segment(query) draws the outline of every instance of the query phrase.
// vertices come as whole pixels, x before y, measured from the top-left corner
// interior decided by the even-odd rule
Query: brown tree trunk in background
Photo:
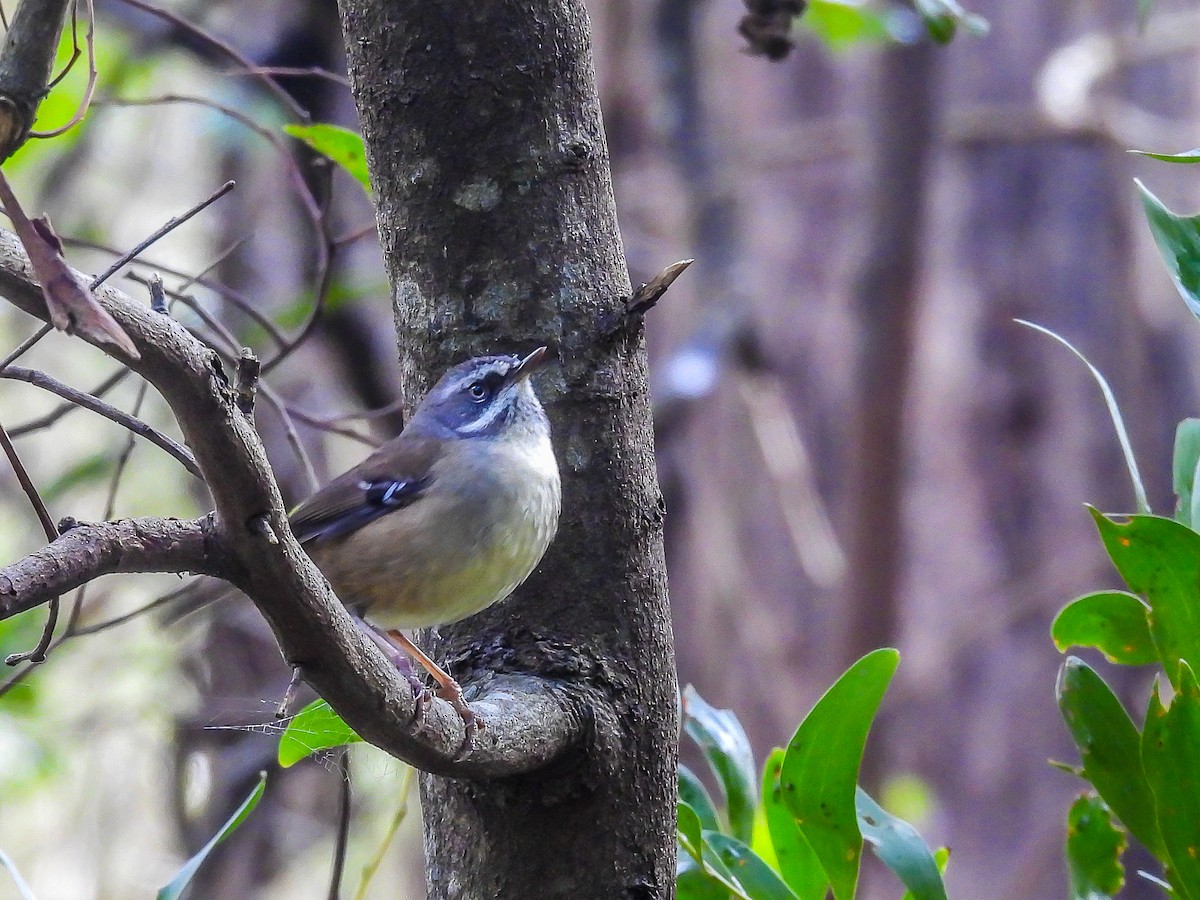
[[[850,525],[847,547],[846,616],[843,662],[847,665],[875,648],[896,645],[902,569],[905,558],[903,510],[906,448],[905,425],[919,304],[918,283],[923,262],[924,212],[928,190],[928,166],[935,125],[933,78],[937,49],[927,41],[911,45],[893,45],[880,52],[876,73],[876,105],[871,120],[870,180],[873,186],[867,256],[857,280],[855,298],[859,319],[857,410],[849,491]],[[887,746],[881,731],[886,722],[876,725],[875,746]],[[878,753],[866,756],[865,765],[878,767],[883,757]],[[863,771],[863,781],[872,781],[876,771]]]
[[[662,552],[662,512],[654,471],[644,353],[637,328],[602,337],[630,291],[614,215],[607,155],[589,55],[587,18],[578,0],[513,0],[463,7],[378,0],[343,0],[341,5],[351,73],[372,169],[383,250],[393,292],[407,397],[412,400],[447,366],[475,353],[519,351],[550,342],[561,356],[537,384],[551,416],[563,478],[563,513],[559,535],[536,575],[508,601],[462,624],[443,628],[434,649],[468,685],[497,670],[531,672],[558,679],[587,699],[596,719],[593,740],[565,764],[509,781],[474,783],[425,776],[422,781],[429,891],[432,898],[644,898],[673,896],[677,717],[675,683]]]

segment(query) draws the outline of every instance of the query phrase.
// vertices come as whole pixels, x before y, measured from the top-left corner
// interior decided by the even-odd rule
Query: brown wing
[[[403,434],[381,447],[361,463],[332,481],[294,509],[290,517],[293,532],[302,543],[330,539],[350,533],[391,512],[410,505],[419,499],[432,482],[431,470],[441,444],[437,439]]]

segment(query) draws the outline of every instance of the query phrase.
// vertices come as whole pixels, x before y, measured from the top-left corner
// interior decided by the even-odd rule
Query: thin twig
[[[350,83],[347,77],[319,67],[254,66],[239,70],[233,70],[225,71],[219,74],[228,77],[264,76],[273,77],[309,77],[327,80],[342,86],[349,88]]]
[[[92,282],[91,286],[93,290],[126,265],[151,245],[228,193],[236,186],[236,182],[230,179],[206,198],[181,214],[170,219],[148,237],[120,257]]]
[[[23,464],[4,427],[0,423],[0,443],[21,485],[36,513],[46,535],[48,541],[53,542],[58,536],[57,528],[45,504]],[[24,662],[39,663],[45,660],[46,652],[50,645],[58,619],[60,597],[55,596],[50,599],[47,620],[42,635],[34,649],[9,655],[5,660],[6,664],[12,666]]]
[[[379,446],[383,442],[370,435],[332,422],[315,416],[311,416],[291,404],[287,404],[285,408],[289,414],[298,421],[312,428],[344,437],[374,448]]]
[[[166,21],[187,34],[200,39],[204,43],[216,50],[251,75],[259,68],[254,62],[232,46],[184,17],[168,10],[162,9],[140,0],[121,0],[125,3]],[[258,77],[270,93],[287,109],[301,121],[306,123],[311,122],[311,114],[301,106],[289,92],[267,75]]]
[[[84,392],[71,387],[41,371],[15,366],[0,371],[0,378],[23,381],[58,395],[124,427],[154,444],[174,458],[192,474],[199,478],[203,476],[190,450],[146,423]]]
[[[34,346],[43,338],[53,330],[53,326],[49,324],[45,324],[36,332],[22,343],[0,362],[0,372]]]
[[[132,260],[151,245],[201,211],[236,186],[235,182],[229,181],[211,195],[182,214],[171,219],[147,238],[130,250],[124,253],[99,276],[94,279],[89,286],[90,290],[94,290],[121,268]],[[54,329],[51,324],[46,324],[5,358],[0,364],[0,372],[26,352]]]
[[[85,36],[88,64],[88,77],[86,86],[78,108],[69,121],[62,126],[47,132],[29,132],[32,138],[49,138],[61,135],[83,120],[93,99],[98,74],[95,50],[95,16],[93,0],[85,0],[87,8],[87,28]],[[76,7],[73,6],[73,17],[72,30],[76,56],[72,57],[72,64],[78,55],[77,34],[77,24],[74,20]]]
[[[259,393],[277,413],[285,433],[285,437],[295,454],[308,483],[310,493],[314,493],[321,485],[314,466],[301,440],[284,402],[274,390],[268,386],[265,381],[260,381],[258,387]]]
[[[68,414],[80,408],[75,402],[65,401],[44,416],[16,426],[9,430],[10,437],[15,439],[51,427]],[[129,368],[120,368],[89,393],[96,397],[102,397],[125,380],[132,372]]]
[[[187,585],[182,588],[161,596],[131,611],[100,622],[78,628],[72,632],[72,637],[81,637],[102,632],[126,623],[164,606],[174,601],[181,595],[191,589],[191,585]]]
[[[340,791],[340,799],[334,858],[328,895],[329,900],[339,900],[341,880],[344,872],[351,813],[351,787],[349,753],[347,749],[343,748],[339,759]]]
[[[321,212],[296,159],[285,141],[273,130],[260,125],[248,116],[233,107],[202,97],[174,94],[167,94],[156,97],[133,99],[113,99],[98,101],[93,105],[124,107],[154,106],[175,104],[196,105],[211,109],[242,125],[262,138],[278,151],[294,187],[296,195],[316,235],[318,252],[317,270],[322,270],[327,264],[328,251]]]

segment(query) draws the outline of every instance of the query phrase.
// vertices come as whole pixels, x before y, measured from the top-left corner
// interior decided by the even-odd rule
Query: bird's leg
[[[466,702],[459,684],[415,644],[398,630],[388,630],[387,635],[415,659],[434,679],[438,685],[437,695],[450,702],[463,720],[468,732],[468,741],[474,730],[483,728],[484,724]]]
[[[414,721],[420,718],[430,697],[429,691],[422,679],[418,678],[413,668],[412,657],[407,654],[383,633],[357,615],[352,613],[352,617],[361,630],[379,647],[410,685],[416,702]]]

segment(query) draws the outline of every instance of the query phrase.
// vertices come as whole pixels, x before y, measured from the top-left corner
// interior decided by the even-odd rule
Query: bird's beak
[[[515,383],[532,375],[543,363],[547,355],[547,347],[543,346],[536,349],[526,356],[520,362],[509,374],[510,381]]]

